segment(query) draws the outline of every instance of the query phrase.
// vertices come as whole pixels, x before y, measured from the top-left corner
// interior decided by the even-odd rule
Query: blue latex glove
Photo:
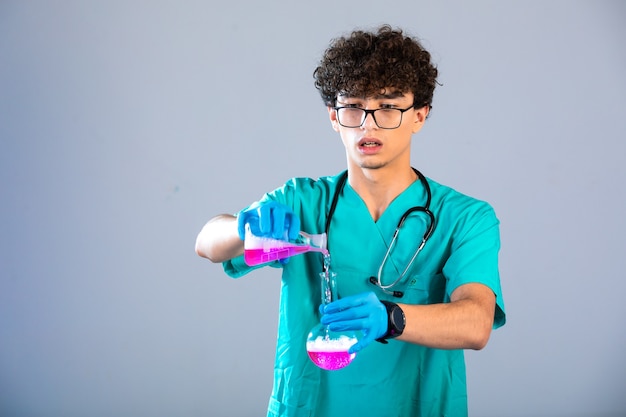
[[[260,203],[256,203],[238,214],[238,230],[239,236],[243,241],[245,237],[245,225],[249,223],[251,232],[255,235],[261,237],[268,237],[276,239],[284,239],[286,234],[289,240],[296,240],[300,231],[300,219],[293,212],[290,207],[275,201]]]
[[[349,353],[355,353],[361,350],[377,339],[385,335],[388,327],[388,317],[386,308],[379,300],[377,296],[372,292],[367,292],[342,298],[329,304],[320,306],[320,311],[322,314],[321,323],[329,325],[330,330],[337,331],[351,330],[356,331],[361,331],[363,336],[359,341],[350,347]]]

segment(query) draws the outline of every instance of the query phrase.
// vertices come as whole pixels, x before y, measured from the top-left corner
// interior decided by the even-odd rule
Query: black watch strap
[[[388,325],[387,332],[380,338],[375,340],[382,343],[387,343],[387,339],[395,338],[399,336],[403,333],[406,323],[406,319],[403,310],[395,303],[387,301],[381,300],[381,302],[385,307],[387,311],[387,315]]]

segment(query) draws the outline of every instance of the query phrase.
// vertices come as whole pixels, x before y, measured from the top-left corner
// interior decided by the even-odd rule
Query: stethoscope
[[[385,293],[399,298],[403,296],[404,292],[393,289],[404,277],[419,253],[423,248],[425,244],[432,234],[435,226],[435,215],[430,211],[431,191],[428,182],[424,176],[417,169],[412,168],[418,177],[426,192],[427,196],[426,202],[424,206],[415,206],[408,209],[401,217],[396,228],[392,239],[379,268],[376,277],[373,276],[369,278],[370,283],[374,284]],[[429,224],[422,238],[422,240],[411,259],[399,277],[389,285],[383,285],[381,279],[383,269],[388,258],[395,244],[400,229],[408,216],[415,212],[421,212],[426,214],[429,218]],[[329,242],[329,236],[330,226],[339,197],[345,186],[348,175],[346,170],[338,181],[336,188],[327,217],[325,231],[327,238],[327,242]],[[324,269],[327,269],[325,264]]]

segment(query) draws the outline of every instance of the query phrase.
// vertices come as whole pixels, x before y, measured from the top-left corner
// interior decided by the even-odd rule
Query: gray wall
[[[272,379],[279,278],[276,270],[263,270],[238,281],[227,278],[220,267],[194,255],[195,236],[207,219],[220,212],[234,212],[290,177],[334,174],[345,166],[343,149],[312,84],[311,70],[330,39],[348,30],[388,22],[420,37],[432,52],[441,74],[431,117],[414,142],[414,164],[432,178],[492,203],[502,222],[501,273],[509,324],[494,333],[486,350],[467,353],[470,406],[472,416],[621,416],[626,414],[625,305],[625,203],[626,7],[622,1],[470,2],[289,2],[207,2],[75,1],[45,2],[0,0],[0,277],[0,416],[264,416]]]

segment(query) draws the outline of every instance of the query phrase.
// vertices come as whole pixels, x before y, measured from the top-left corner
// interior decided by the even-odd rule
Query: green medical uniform
[[[319,321],[321,254],[312,252],[292,257],[286,265],[275,262],[269,265],[283,268],[274,382],[267,415],[271,417],[387,416],[392,417],[467,416],[467,398],[463,350],[440,350],[395,340],[385,344],[374,342],[358,353],[350,366],[334,371],[321,370],[310,361],[305,348],[308,333]],[[498,268],[499,222],[489,205],[428,179],[432,195],[430,207],[436,218],[434,232],[396,289],[404,292],[402,299],[387,295],[368,280],[377,273],[401,216],[411,207],[425,204],[426,193],[420,181],[415,182],[393,201],[378,220],[374,222],[363,201],[347,182],[341,192],[331,224],[328,239],[332,271],[337,272],[338,297],[373,291],[382,299],[408,304],[428,304],[449,302],[451,293],[463,283],[483,283],[497,295],[494,329],[504,324],[505,318]],[[262,201],[274,200],[291,207],[301,220],[301,230],[311,233],[321,233],[325,230],[326,218],[340,175],[318,179],[294,178],[280,188],[263,196]],[[422,239],[429,218],[417,212],[410,215],[400,230],[396,243],[382,273],[382,284],[386,285],[396,280],[404,270]],[[231,277],[239,277],[258,267],[250,267],[239,257],[224,263],[224,269]]]

